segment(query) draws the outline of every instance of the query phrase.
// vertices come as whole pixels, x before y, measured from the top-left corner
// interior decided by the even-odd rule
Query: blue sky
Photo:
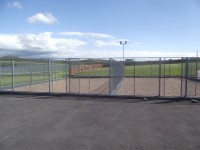
[[[55,1],[51,0],[19,0],[15,1],[9,0],[0,0],[0,55],[15,55],[25,57],[58,57],[62,58],[67,57],[122,57],[122,47],[119,43],[120,40],[127,40],[128,44],[125,47],[125,56],[128,57],[155,57],[159,56],[163,57],[176,56],[195,56],[197,51],[200,47],[199,41],[200,37],[200,0],[125,0],[121,1],[117,0],[62,0]]]

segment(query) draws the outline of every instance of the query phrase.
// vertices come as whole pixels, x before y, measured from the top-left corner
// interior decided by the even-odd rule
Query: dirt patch
[[[185,79],[177,78],[166,78],[160,79],[160,86],[159,83],[159,78],[125,78],[123,81],[121,86],[117,93],[117,95],[125,95],[146,96],[158,96],[160,91],[160,96],[185,96]],[[110,83],[108,78],[72,78],[69,80],[59,80],[51,82],[50,88],[50,92],[61,93],[79,93],[88,94],[90,93],[95,94],[99,94],[95,90],[104,85],[110,86],[106,83]],[[41,92],[49,92],[49,83],[41,83],[39,84],[33,84],[30,86],[24,86],[16,88],[15,87],[15,91],[20,91]],[[198,82],[194,82],[190,80],[188,80],[187,85],[187,96],[200,96],[200,83]],[[106,90],[108,91],[102,93],[103,94],[109,94],[109,90]],[[102,92],[100,90],[99,92],[100,94]]]
[[[160,79],[160,86],[159,83],[159,78],[125,78],[120,89],[119,89],[117,94],[120,95],[127,95],[146,96],[158,96],[160,92],[160,96],[184,96],[185,94],[185,79],[177,78],[166,78]],[[200,83],[198,82],[194,82],[190,80],[187,80],[187,96],[200,96]]]
[[[22,91],[39,92],[49,92],[49,86],[50,88],[50,92],[61,93],[83,93],[87,94],[90,93],[96,89],[109,81],[109,79],[107,78],[71,78],[72,79],[52,81],[50,85],[49,84],[48,82],[44,83],[37,84],[33,84],[28,86],[24,86],[16,88],[15,87],[15,91]]]

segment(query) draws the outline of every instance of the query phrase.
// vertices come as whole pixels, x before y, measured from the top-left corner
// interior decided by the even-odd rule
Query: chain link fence
[[[13,60],[5,59],[0,59],[0,91],[14,91],[50,93],[67,93],[80,94],[103,95],[118,95],[141,96],[145,97],[150,96],[175,97],[200,97],[200,58],[177,58],[173,57],[169,58],[160,58],[135,57],[131,58],[126,58],[123,63],[122,58],[106,59],[85,59],[78,58],[56,59],[34,59],[30,60],[26,59],[17,59]]]
[[[116,95],[118,91],[122,84],[124,77],[124,62],[115,60],[114,59],[110,59],[109,72],[109,88],[110,92],[109,90],[110,95]]]

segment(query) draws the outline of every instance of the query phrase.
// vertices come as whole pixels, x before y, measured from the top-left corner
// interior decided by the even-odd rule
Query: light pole
[[[124,62],[124,45],[128,44],[127,43],[127,41],[120,41],[120,45],[123,45],[123,64]]]

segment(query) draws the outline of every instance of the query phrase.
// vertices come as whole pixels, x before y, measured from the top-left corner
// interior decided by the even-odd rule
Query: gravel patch
[[[60,93],[79,93],[88,94],[90,93],[94,94],[98,94],[98,92],[93,92],[97,89],[102,86],[108,85],[109,79],[107,78],[75,78],[71,78],[69,83],[69,78],[66,82],[66,80],[61,80],[53,81],[51,84],[51,92]],[[117,93],[117,95],[125,95],[146,96],[158,96],[159,94],[159,78],[125,78],[122,83],[122,84]],[[184,96],[185,94],[185,79],[177,78],[164,78],[160,80],[160,96]],[[49,92],[49,84],[47,83],[42,83],[38,84],[34,84],[30,86],[24,86],[16,88],[15,87],[15,91],[21,91],[42,92]],[[188,86],[187,91],[187,96],[200,96],[200,83],[198,82],[194,82],[190,80],[187,81]],[[105,92],[101,94],[109,94],[108,90]],[[100,90],[99,93],[101,92]]]
[[[80,78],[82,79],[76,78],[71,78],[69,82],[69,78],[66,82],[66,80],[59,80],[51,82],[51,87],[50,91],[52,92],[59,93],[67,93],[65,92],[72,93],[83,93],[87,94],[90,93],[96,89],[109,81],[109,79],[107,78]],[[24,86],[16,88],[15,87],[15,91],[20,91],[43,92],[49,92],[49,84],[47,81],[46,83],[34,84],[30,86]]]
[[[120,89],[119,89],[117,94],[120,95],[127,95],[146,96],[158,96],[159,94],[159,78],[125,78]],[[160,80],[160,96],[184,96],[185,94],[185,79],[177,78],[164,78]],[[187,96],[200,96],[200,83],[189,80],[187,80]]]

